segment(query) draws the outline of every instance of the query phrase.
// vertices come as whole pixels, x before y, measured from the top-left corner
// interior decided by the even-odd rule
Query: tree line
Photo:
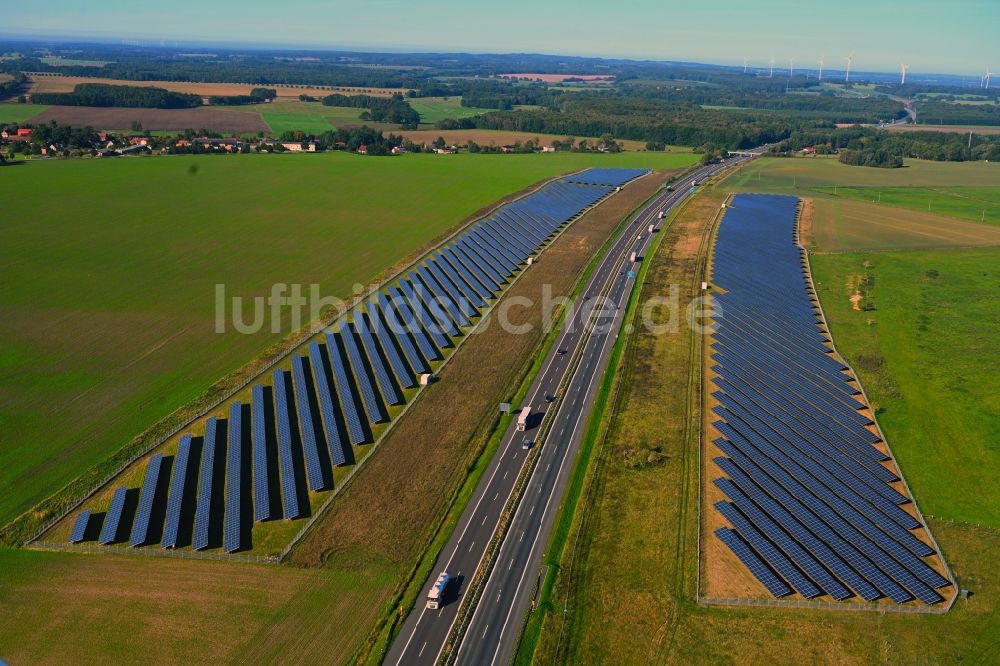
[[[106,107],[149,108],[174,109],[199,107],[203,104],[201,95],[173,92],[162,88],[92,83],[83,83],[75,86],[73,92],[65,93],[32,93],[31,98],[32,103],[55,105]]]
[[[214,105],[248,105],[269,102],[277,97],[277,91],[272,88],[266,88],[256,87],[251,89],[249,95],[213,95],[208,97],[209,104]]]

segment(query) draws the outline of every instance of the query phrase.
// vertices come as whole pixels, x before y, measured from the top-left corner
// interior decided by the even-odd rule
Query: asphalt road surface
[[[564,323],[558,337],[529,390],[524,403],[533,409],[527,432],[516,432],[516,421],[512,421],[486,471],[398,635],[385,658],[384,664],[435,664],[442,653],[469,584],[482,561],[529,453],[522,444],[526,438],[542,449],[457,654],[457,664],[506,664],[512,658],[535,586],[541,558],[599,386],[621,324],[621,318],[635,282],[627,272],[638,267],[630,260],[632,251],[641,257],[652,242],[647,225],[657,223],[658,212],[671,209],[690,195],[687,180],[674,191],[662,191],[616,238],[602,257],[583,291],[585,296]],[[441,609],[426,609],[426,596],[441,571],[447,571],[451,578]],[[688,176],[699,181],[741,159],[701,168]],[[544,418],[553,420],[543,442],[534,442]],[[563,394],[556,394],[570,370],[573,374]]]

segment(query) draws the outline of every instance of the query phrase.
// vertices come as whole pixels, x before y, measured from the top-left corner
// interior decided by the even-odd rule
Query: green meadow
[[[684,167],[696,161],[697,155],[672,153],[407,156],[380,159],[341,153],[308,155],[179,156],[101,160],[34,161],[3,169],[4,187],[19,194],[8,201],[0,225],[0,261],[5,275],[0,284],[0,469],[0,524],[6,523],[122,447],[142,431],[205,392],[212,383],[243,366],[290,332],[287,324],[272,333],[269,318],[260,334],[215,333],[215,285],[225,285],[227,296],[266,297],[274,283],[318,285],[322,296],[349,296],[354,283],[365,283],[411,257],[481,208],[545,178],[591,166]]]

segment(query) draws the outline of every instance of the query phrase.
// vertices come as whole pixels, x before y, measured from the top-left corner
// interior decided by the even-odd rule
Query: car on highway
[[[547,403],[551,403],[555,401],[557,396],[549,394],[545,396],[545,400]]]
[[[533,444],[533,440],[529,438],[525,438],[522,442],[522,449],[526,449],[524,450],[530,449]]]
[[[557,351],[557,354],[560,355],[565,355],[567,352],[567,350],[563,348],[559,348]]]

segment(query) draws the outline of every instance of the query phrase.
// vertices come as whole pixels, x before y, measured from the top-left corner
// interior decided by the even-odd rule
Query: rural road
[[[456,664],[507,664],[513,655],[538,574],[538,567],[598,389],[602,379],[635,281],[622,273],[634,267],[629,258],[633,250],[641,257],[652,241],[647,229],[661,210],[669,210],[689,196],[688,186],[679,186],[675,192],[663,190],[615,239],[600,260],[582,293],[591,296],[569,316],[528,392],[524,405],[531,405],[533,417],[526,432],[518,432],[512,421],[472,497],[383,663],[390,665],[435,664],[443,651],[472,577],[480,566],[499,525],[501,515],[530,451],[521,448],[524,438],[535,439],[544,419],[552,419],[545,440],[534,444],[542,449],[460,647]],[[447,571],[451,578],[442,608],[427,610],[424,601],[439,572]],[[733,158],[723,164],[706,166],[690,174],[687,178],[701,180],[745,158]],[[573,375],[562,396],[556,393],[569,371]],[[594,304],[602,294],[605,298],[600,309]],[[551,404],[545,398],[558,395]],[[589,319],[600,326],[585,325]]]

